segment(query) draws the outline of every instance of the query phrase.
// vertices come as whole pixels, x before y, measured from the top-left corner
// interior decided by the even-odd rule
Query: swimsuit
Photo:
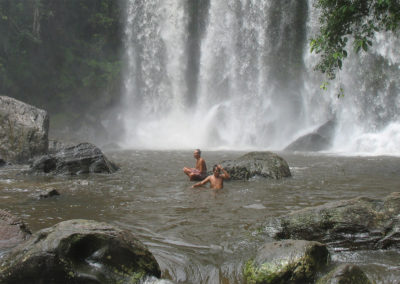
[[[198,169],[194,168],[189,169],[191,170],[191,174],[192,173],[195,175],[194,178],[202,180],[207,176],[207,173],[205,172],[201,173]]]

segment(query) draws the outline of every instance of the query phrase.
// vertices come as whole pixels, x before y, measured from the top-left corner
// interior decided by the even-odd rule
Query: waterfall
[[[370,53],[358,55],[352,54],[346,62],[336,81],[331,82],[328,91],[322,91],[319,87],[324,78],[312,69],[318,58],[309,52],[308,40],[318,29],[318,13],[312,5],[312,1],[232,0],[221,1],[213,0],[190,1],[178,0],[127,0],[125,37],[126,51],[125,90],[122,113],[125,123],[125,143],[126,147],[169,149],[203,148],[210,149],[263,149],[280,150],[302,135],[309,133],[333,117],[337,119],[337,127],[331,152],[400,155],[400,121],[398,110],[400,104],[399,65],[398,37],[387,33],[379,34]],[[336,90],[344,86],[345,94],[344,98],[337,98]]]

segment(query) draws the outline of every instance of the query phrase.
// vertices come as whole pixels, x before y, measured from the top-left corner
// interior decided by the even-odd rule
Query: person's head
[[[213,168],[213,172],[214,176],[217,176],[218,177],[220,173],[220,169],[218,165],[214,165]]]
[[[200,158],[201,154],[201,150],[199,149],[195,149],[194,153],[193,154],[196,159],[199,158]]]

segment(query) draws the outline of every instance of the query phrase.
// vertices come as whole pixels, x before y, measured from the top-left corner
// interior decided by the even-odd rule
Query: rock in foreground
[[[50,228],[42,230],[32,235],[29,240],[12,250],[0,267],[0,283],[77,283],[81,284],[120,283],[138,283],[144,276],[151,276],[160,277],[160,269],[155,259],[148,249],[129,232],[104,223],[86,220],[70,220],[58,224]]]
[[[267,178],[278,179],[292,176],[288,165],[286,161],[282,158],[276,154],[271,152],[250,152],[234,160],[223,161],[221,164],[224,168],[230,175],[232,180],[246,180],[253,177],[258,176]]]
[[[30,231],[24,222],[6,211],[0,209],[0,249],[8,249],[13,247],[28,239],[31,235]]]
[[[329,253],[325,245],[315,242],[289,240],[280,242],[266,243],[259,251],[255,259],[247,262],[244,269],[244,276],[246,283],[250,284],[285,283],[313,283],[316,273],[327,265],[329,258]]]
[[[75,146],[62,149],[54,154],[50,154],[40,157],[33,162],[29,171],[31,173],[50,173],[64,175],[74,175],[92,173],[112,173],[119,169],[118,167],[108,160],[101,150],[94,145],[89,143],[82,143]]]
[[[400,193],[396,192],[391,194],[382,200],[363,197],[348,200],[329,203],[320,206],[302,209],[281,217],[271,218],[266,224],[266,232],[276,239],[300,239],[318,241],[327,244],[336,248],[343,248],[352,250],[363,249],[377,249],[400,248]]]
[[[9,97],[4,96],[0,96],[0,155],[6,162],[21,163],[27,163],[32,158],[37,155],[42,155],[46,153],[48,148],[48,141],[49,119],[47,112]]]
[[[320,284],[347,284],[345,283],[354,284],[373,284],[366,275],[358,266],[349,264],[343,264],[336,268],[320,279],[315,283]]]

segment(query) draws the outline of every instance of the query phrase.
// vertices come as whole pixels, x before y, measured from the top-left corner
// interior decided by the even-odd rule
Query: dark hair
[[[201,150],[199,149],[195,149],[195,152],[196,150],[199,154],[200,156],[201,154]]]
[[[218,169],[218,165],[216,163],[213,167],[213,171],[216,171],[214,170]]]

